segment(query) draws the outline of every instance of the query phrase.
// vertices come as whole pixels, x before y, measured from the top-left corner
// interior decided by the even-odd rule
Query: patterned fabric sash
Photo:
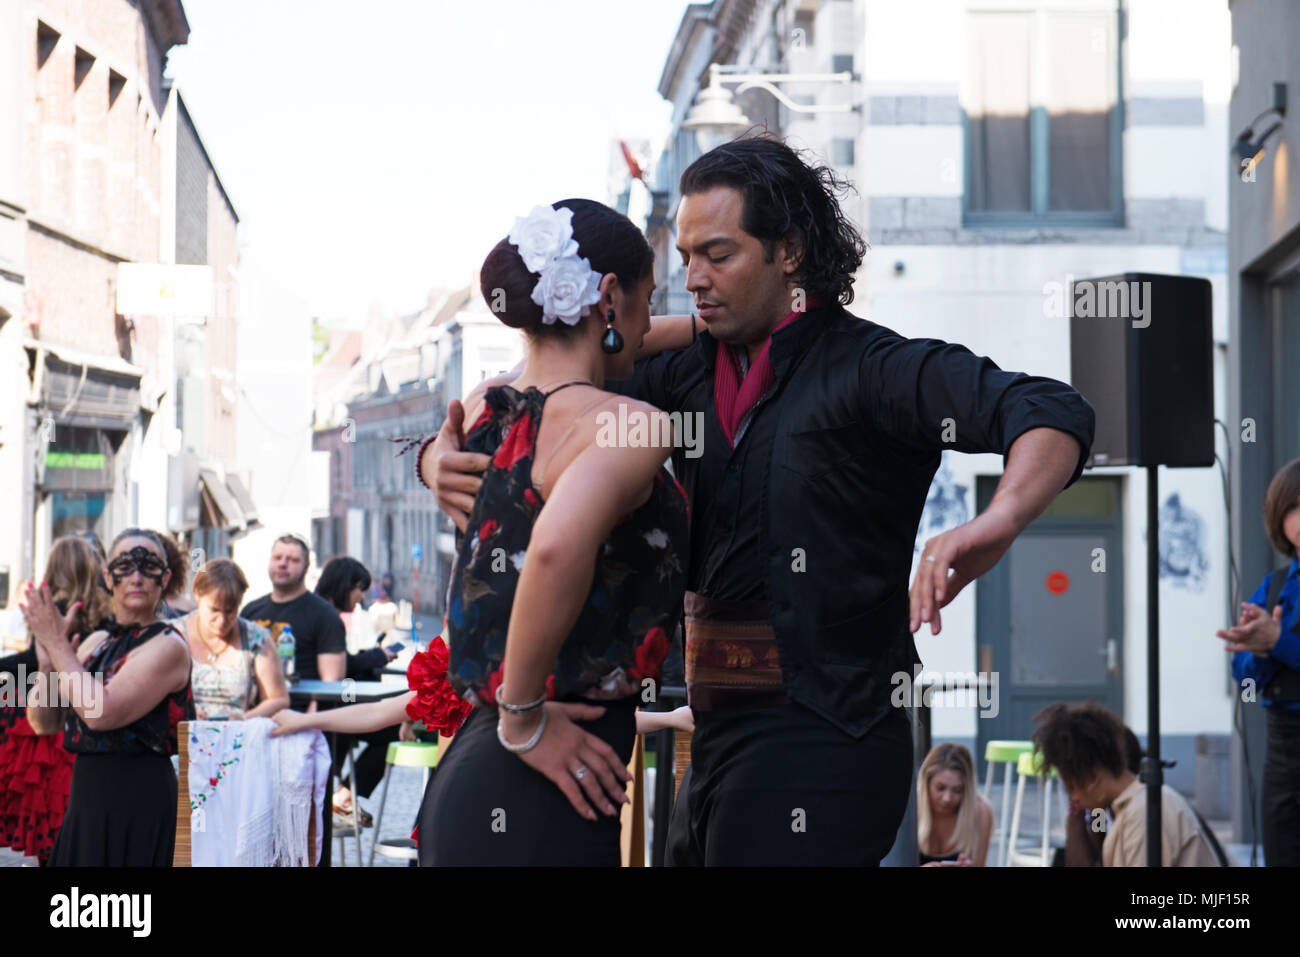
[[[687,591],[685,595],[685,674],[690,706],[699,711],[728,711],[786,703],[778,650],[766,601],[739,602],[712,599]]]

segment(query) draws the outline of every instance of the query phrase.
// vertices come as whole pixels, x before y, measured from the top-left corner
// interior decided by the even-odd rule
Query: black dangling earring
[[[621,352],[624,346],[623,336],[614,328],[615,314],[611,308],[607,313],[607,319],[608,327],[601,341],[601,347],[604,353],[612,355]]]

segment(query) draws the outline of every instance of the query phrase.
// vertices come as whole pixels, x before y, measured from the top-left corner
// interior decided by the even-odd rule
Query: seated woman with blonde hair
[[[918,848],[921,866],[985,866],[993,824],[992,807],[977,793],[974,764],[969,750],[961,744],[943,743],[932,749],[921,766],[917,781]]]

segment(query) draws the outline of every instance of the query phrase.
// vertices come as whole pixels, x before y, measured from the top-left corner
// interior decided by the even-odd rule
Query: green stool
[[[390,777],[394,767],[413,767],[422,768],[424,772],[424,782],[421,792],[426,789],[431,769],[436,766],[438,759],[438,745],[430,743],[397,741],[389,743],[386,758],[386,768],[381,799],[375,823],[374,836],[368,866],[373,866],[375,853],[390,859],[413,861],[418,860],[418,852],[414,841],[409,837],[385,840],[379,840]]]
[[[1027,752],[1020,755],[1017,763],[1018,777],[1015,806],[1007,844],[1008,852],[1006,860],[1010,866],[1025,865],[1047,867],[1050,863],[1050,852],[1049,837],[1051,825],[1050,813],[1053,780],[1060,777],[1054,767],[1045,776],[1040,754]],[[1029,777],[1039,778],[1042,808],[1041,815],[1041,846],[1038,854],[1021,854],[1016,851],[1016,843],[1019,833],[1025,783]]]
[[[1013,770],[1023,754],[1031,753],[1033,749],[1032,742],[1016,740],[991,740],[986,743],[985,756],[987,768],[983,797],[988,801],[993,781],[995,765],[1001,764],[1005,765],[1001,808],[996,831],[998,853],[996,866],[1004,866],[1008,859],[1007,842],[1008,830],[1007,826],[1010,807],[1010,796]]]

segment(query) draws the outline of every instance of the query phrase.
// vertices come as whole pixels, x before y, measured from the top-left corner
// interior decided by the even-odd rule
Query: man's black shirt
[[[273,601],[270,594],[249,602],[240,613],[242,617],[266,626],[277,644],[284,624],[291,625],[295,640],[295,664],[297,676],[305,680],[320,680],[317,655],[346,652],[346,632],[338,611],[326,600],[310,591],[289,602],[281,603]]]
[[[719,342],[706,332],[688,349],[663,353],[637,364],[633,378],[606,385],[668,411],[703,414],[703,455],[693,459],[674,449],[674,470],[691,499],[692,541],[688,588],[710,598],[769,599],[787,694],[855,736],[863,735],[890,709],[891,677],[920,663],[908,625],[908,589],[915,537],[927,494],[944,450],[1007,453],[1020,434],[1041,426],[1069,432],[1079,441],[1078,461],[1066,487],[1079,478],[1095,431],[1093,409],[1077,391],[1056,380],[1005,371],[962,346],[931,339],[908,339],[835,306],[815,309],[774,334],[769,353],[776,378],[733,451],[722,432],[713,398],[713,373]]]

